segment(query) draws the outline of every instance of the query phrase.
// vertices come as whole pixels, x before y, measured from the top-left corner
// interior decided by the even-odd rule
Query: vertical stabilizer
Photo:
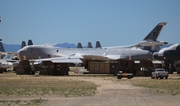
[[[28,45],[33,45],[33,44],[32,40],[28,40]]]
[[[168,42],[160,41],[157,40],[159,36],[161,31],[163,30],[161,29],[165,26],[163,25],[167,25],[167,22],[162,22],[158,24],[157,24],[151,32],[137,45],[140,45],[143,50],[148,50],[154,52],[159,51],[160,50],[160,46],[164,44],[168,44],[166,43]]]
[[[93,48],[91,42],[88,42],[88,44],[87,48]]]
[[[0,40],[0,50],[1,52],[5,52],[2,42]]]
[[[155,28],[144,38],[144,40],[148,40],[157,41],[157,39],[159,36],[161,31],[165,24],[166,26],[167,24],[167,22],[162,22],[158,24],[157,24]]]
[[[77,48],[83,48],[81,43],[78,43]]]
[[[25,41],[22,41],[21,46],[21,48],[25,47],[26,45]]]
[[[101,45],[99,41],[97,41],[96,44],[96,48],[101,48]]]

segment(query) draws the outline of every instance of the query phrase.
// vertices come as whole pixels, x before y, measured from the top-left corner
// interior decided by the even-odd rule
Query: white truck
[[[163,79],[165,76],[166,80],[168,77],[168,73],[165,69],[161,68],[156,68],[158,69],[154,69],[156,70],[150,74],[152,74],[151,78],[154,79],[154,78],[159,79],[157,78]]]

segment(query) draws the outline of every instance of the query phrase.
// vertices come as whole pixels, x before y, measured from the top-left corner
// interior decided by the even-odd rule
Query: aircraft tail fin
[[[0,39],[0,50],[1,52],[5,52],[3,45]]]
[[[157,39],[159,36],[161,31],[165,24],[166,26],[167,24],[167,22],[162,22],[158,24],[157,24],[153,30],[142,40],[148,40],[157,41]]]
[[[22,41],[21,46],[21,48],[25,47],[26,45],[25,41]]]
[[[77,48],[83,48],[81,43],[78,43]]]
[[[88,46],[86,47],[90,48],[93,48],[91,42],[88,42]]]
[[[154,52],[160,50],[160,46],[164,44],[168,44],[166,43],[168,42],[160,41],[157,40],[159,36],[161,31],[163,30],[161,29],[165,26],[163,25],[167,25],[167,22],[160,22],[162,23],[158,23],[150,33],[136,46],[140,46],[143,50],[148,50]]]
[[[33,44],[32,40],[28,40],[28,45],[33,45]]]
[[[99,41],[97,41],[96,44],[96,48],[101,48],[101,45]]]

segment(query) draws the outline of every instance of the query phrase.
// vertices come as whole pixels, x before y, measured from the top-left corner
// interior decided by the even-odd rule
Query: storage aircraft
[[[179,75],[180,73],[180,64],[179,66],[180,60],[180,54],[179,56],[180,52],[180,44],[174,44],[168,47],[166,47],[157,52],[156,51],[153,55],[154,59],[161,61],[163,61],[166,69],[170,72],[168,73],[173,73],[175,70]]]
[[[78,48],[62,48],[49,46],[43,45],[29,45],[24,47],[17,52],[17,54],[18,58],[22,61],[27,61],[29,60],[34,61],[38,60],[39,61],[45,62],[49,61],[53,64],[57,63],[61,64],[72,63],[83,63],[87,69],[88,70],[89,69],[88,64],[90,62],[95,61],[102,62],[106,61],[111,62],[109,61],[119,62],[117,63],[122,65],[118,65],[118,69],[122,69],[125,70],[129,71],[133,71],[134,75],[136,72],[136,70],[134,65],[134,61],[141,61],[145,63],[143,64],[149,64],[153,63],[148,61],[154,60],[153,59],[153,53],[159,51],[159,46],[164,45],[162,44],[167,44],[167,42],[161,41],[156,41],[159,36],[162,29],[167,23],[166,22],[162,22],[158,24],[157,24],[153,30],[139,43],[134,45],[126,46],[117,46],[109,47],[95,48],[91,48],[92,46],[88,48],[82,48],[81,44]]]
[[[16,57],[18,57],[14,55],[17,53],[5,52],[4,48],[2,44],[2,42],[0,42],[0,47],[1,53],[2,51],[4,55],[2,59],[0,59],[0,73],[3,73],[4,71],[13,70],[15,66],[16,68],[19,64],[19,59],[18,61]],[[21,48],[25,47],[26,45],[25,41],[22,41]],[[33,45],[32,40],[28,40],[28,45]],[[3,40],[1,39],[0,39],[1,41]]]

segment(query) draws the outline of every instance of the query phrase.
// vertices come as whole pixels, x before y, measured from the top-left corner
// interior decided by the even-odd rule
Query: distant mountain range
[[[6,52],[17,52],[21,47],[21,45],[19,44],[7,44],[3,43],[4,48]],[[53,45],[54,46],[66,48],[75,48],[78,46],[72,43],[69,43],[65,42],[65,43]],[[174,44],[167,44],[162,46],[161,47],[161,48],[168,47]],[[84,48],[87,46],[83,46]]]

